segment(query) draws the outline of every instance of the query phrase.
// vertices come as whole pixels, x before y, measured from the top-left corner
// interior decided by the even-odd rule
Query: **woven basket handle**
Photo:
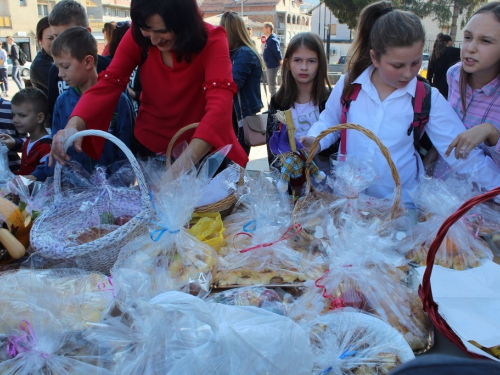
[[[427,311],[428,306],[435,304],[432,293],[430,280],[436,254],[447,233],[451,226],[461,219],[470,209],[479,204],[487,201],[495,197],[500,194],[500,187],[498,187],[486,193],[470,199],[460,206],[456,212],[444,221],[437,234],[428,251],[427,258],[427,264],[421,284],[419,287],[419,295],[423,304],[424,310]]]
[[[199,123],[193,123],[182,128],[175,133],[168,145],[166,153],[166,162],[167,168],[171,166],[171,156],[174,145],[178,138],[184,133],[189,130],[194,129],[198,127]],[[244,182],[244,168],[240,168],[240,177],[237,184],[239,186],[243,186]]]
[[[150,211],[151,207],[148,190],[143,173],[135,157],[126,145],[120,140],[111,134],[98,130],[83,130],[72,135],[64,142],[64,149],[67,150],[72,145],[75,140],[88,136],[98,136],[106,139],[114,143],[125,155],[131,164],[134,171],[141,194],[142,209]],[[61,164],[56,163],[54,175],[54,186],[55,194],[58,195],[61,193],[61,172],[62,168]]]
[[[396,217],[401,199],[401,183],[399,174],[393,162],[389,151],[387,148],[373,132],[359,125],[348,123],[340,124],[329,128],[321,132],[315,139],[312,145],[307,161],[307,163],[311,163],[313,159],[315,152],[319,145],[320,140],[326,136],[342,129],[349,129],[356,130],[362,133],[372,140],[378,145],[390,168],[392,177],[395,183],[393,204],[391,210],[390,218],[392,219]],[[306,195],[309,194],[311,187],[311,179],[309,169],[306,169]]]

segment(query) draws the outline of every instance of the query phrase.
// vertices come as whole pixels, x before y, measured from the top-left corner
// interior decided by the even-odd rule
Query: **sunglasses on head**
[[[125,27],[129,27],[131,26],[131,22],[129,21],[119,21],[121,22],[117,22],[116,25],[117,28]]]

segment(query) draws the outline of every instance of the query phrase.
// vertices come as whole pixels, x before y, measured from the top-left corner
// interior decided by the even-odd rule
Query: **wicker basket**
[[[138,236],[147,232],[147,224],[152,212],[151,204],[148,193],[148,189],[142,172],[134,156],[124,143],[109,133],[96,130],[84,130],[73,135],[63,144],[66,150],[74,141],[85,136],[99,136],[111,141],[124,152],[131,164],[136,176],[141,195],[141,203],[142,211],[131,220],[110,233],[94,241],[77,246],[71,246],[70,250],[61,252],[54,250],[54,245],[47,241],[47,236],[42,236],[61,226],[61,217],[77,215],[82,215],[77,208],[69,204],[56,204],[44,213],[34,222],[30,237],[32,247],[35,252],[45,258],[69,262],[69,264],[90,271],[96,271],[107,274],[115,262],[122,247]],[[54,174],[54,188],[56,196],[61,195],[61,165],[57,162]]]
[[[211,204],[200,206],[195,208],[194,212],[198,213],[219,212],[223,218],[224,217],[230,214],[235,205],[237,201],[236,192],[233,192],[221,200],[217,202]],[[166,153],[166,159],[167,167],[170,167],[171,163],[171,158],[172,150],[178,138],[184,133],[189,130],[197,128],[199,123],[194,123],[184,127],[177,132],[172,138],[168,146]],[[240,168],[240,177],[237,186],[243,186],[244,182],[244,175],[245,171],[244,168]]]
[[[462,204],[454,214],[444,221],[428,251],[427,258],[427,266],[418,291],[424,309],[438,330],[452,342],[456,345],[463,351],[475,358],[487,358],[468,351],[462,341],[439,313],[439,307],[434,301],[430,282],[431,274],[433,269],[435,256],[448,231],[452,225],[458,221],[472,208],[478,204],[485,202],[495,197],[500,194],[500,186],[484,194],[471,199]]]
[[[401,199],[401,183],[399,175],[388,150],[374,133],[364,127],[350,123],[336,125],[324,131],[318,135],[313,143],[306,163],[311,163],[317,148],[321,139],[330,134],[343,129],[350,129],[359,131],[375,142],[379,147],[389,166],[395,183],[394,194],[394,198],[390,213],[390,219],[396,218],[399,212],[399,208]],[[306,169],[305,178],[306,176],[306,192],[304,197],[298,201],[294,208],[292,216],[294,223],[298,212],[302,209],[310,205],[312,201],[323,200],[330,203],[340,198],[324,192],[317,191],[312,187],[310,174],[308,169]],[[299,234],[306,239],[311,241],[315,238],[304,230]]]

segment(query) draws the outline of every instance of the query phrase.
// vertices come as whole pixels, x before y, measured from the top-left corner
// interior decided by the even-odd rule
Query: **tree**
[[[429,0],[430,8],[430,12],[436,17],[433,19],[437,20],[440,27],[450,27],[450,35],[453,40],[456,39],[458,19],[459,15],[465,14],[465,20],[470,19],[475,10],[481,5],[485,3],[485,0]],[[462,28],[466,21],[462,21]]]
[[[324,0],[325,5],[331,10],[334,15],[339,21],[341,23],[347,24],[350,29],[355,29],[357,25],[359,15],[364,7],[372,3],[375,0]],[[420,17],[424,17],[430,14],[431,10],[431,4],[433,0],[426,1],[414,0],[393,0],[391,5],[395,8],[412,11],[413,12]],[[436,0],[439,1],[446,1],[444,0]]]
[[[458,19],[460,15],[465,14],[465,19],[468,20],[479,6],[485,3],[487,0],[392,0],[393,8],[396,8],[411,11],[420,17],[424,17],[432,15],[441,28],[450,27],[450,35],[453,40],[456,39]],[[325,4],[332,12],[339,21],[339,22],[347,24],[350,29],[355,29],[357,25],[359,15],[362,9],[373,2],[375,0],[324,0]]]

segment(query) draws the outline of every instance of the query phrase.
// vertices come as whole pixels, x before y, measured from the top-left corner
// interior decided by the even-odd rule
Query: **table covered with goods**
[[[407,207],[401,201],[401,184],[389,153],[373,134],[360,130],[374,140],[390,165],[396,187],[392,197],[376,198],[363,193],[377,178],[377,167],[368,159],[341,157],[322,183],[313,183],[306,172],[306,188],[298,199],[282,190],[279,170],[249,175],[237,165],[219,169],[231,146],[215,151],[196,166],[189,163],[166,163],[162,158],[138,162],[125,146],[108,134],[92,131],[79,132],[66,142],[86,135],[103,136],[118,144],[130,161],[107,170],[97,167],[91,175],[75,162],[57,170],[53,179],[43,184],[8,174],[5,150],[0,148],[0,217],[4,226],[0,231],[0,374],[257,374],[385,374],[433,348],[435,328],[470,354],[500,361],[500,327],[495,315],[500,307],[500,265],[494,262],[500,227],[500,208],[494,200],[500,189],[482,195],[471,181],[473,176],[451,176],[446,180],[423,179],[410,193],[417,209],[417,223],[413,223]]]

